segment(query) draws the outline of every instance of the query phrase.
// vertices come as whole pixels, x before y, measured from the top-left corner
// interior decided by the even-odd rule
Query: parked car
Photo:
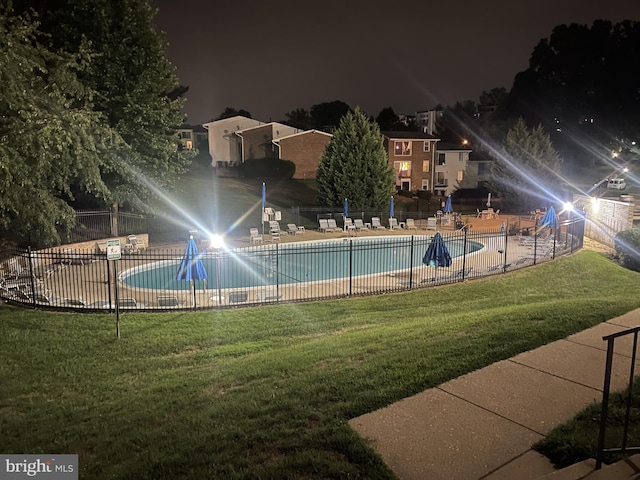
[[[626,188],[626,183],[624,179],[610,179],[607,183],[607,188],[609,189],[613,189],[622,190]]]

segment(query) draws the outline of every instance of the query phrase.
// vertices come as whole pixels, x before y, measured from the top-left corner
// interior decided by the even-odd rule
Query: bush
[[[627,268],[636,271],[640,271],[640,227],[619,232],[614,239],[614,245],[619,264]]]
[[[413,198],[413,193],[409,190],[398,190],[397,194],[400,196],[406,197],[409,198]]]
[[[293,162],[286,160],[273,158],[269,159],[253,159],[245,161],[239,168],[241,169],[243,178],[264,178],[287,179],[291,179],[295,173],[296,166]]]

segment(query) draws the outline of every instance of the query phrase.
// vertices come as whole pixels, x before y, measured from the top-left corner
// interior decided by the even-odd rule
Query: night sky
[[[199,124],[215,118],[227,107],[248,110],[253,118],[265,121],[285,120],[285,112],[339,99],[376,117],[383,107],[392,107],[397,114],[410,114],[442,104],[449,105],[468,99],[476,101],[483,90],[499,87],[510,89],[515,75],[528,67],[529,56],[540,39],[549,37],[554,26],[573,23],[591,25],[594,19],[605,19],[616,23],[626,19],[640,21],[640,0],[450,0],[446,1],[408,0],[391,1],[329,0],[310,2],[283,0],[228,2],[201,0],[156,0],[151,3],[160,10],[155,22],[166,35],[169,59],[176,67],[181,84],[189,86],[185,108],[188,123]]]

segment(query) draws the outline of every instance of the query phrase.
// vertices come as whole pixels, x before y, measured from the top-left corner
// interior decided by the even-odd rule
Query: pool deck
[[[374,229],[347,232],[341,229],[335,232],[321,232],[316,228],[305,228],[304,234],[292,235],[282,232],[278,243],[323,240],[341,238],[348,238],[372,236],[409,235],[413,234],[422,235],[432,235],[438,230],[444,235],[455,231],[452,225],[438,225],[436,229],[426,229],[426,220],[416,221],[417,230],[411,230],[400,228],[391,229],[387,228],[378,230]],[[533,228],[535,224],[534,220],[521,219],[519,216],[500,215],[500,218],[482,219],[475,216],[463,216],[464,220],[469,222],[472,226],[470,232],[480,232],[499,231],[503,222],[507,226],[515,223],[521,228]],[[250,246],[249,232],[247,228],[245,235],[233,235],[225,239],[230,246],[237,247]],[[263,244],[272,244],[277,242],[271,241],[270,235],[265,231]],[[258,226],[259,232],[262,232],[262,228]]]

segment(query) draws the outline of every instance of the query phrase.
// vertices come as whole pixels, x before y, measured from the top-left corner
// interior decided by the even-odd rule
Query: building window
[[[430,152],[430,142],[428,141],[424,141],[423,150],[425,152]]]
[[[427,179],[422,179],[422,190],[428,191],[429,189],[429,180]]]
[[[438,153],[438,165],[445,165],[445,161],[446,155],[445,153]]]
[[[463,180],[463,171],[461,170],[460,169],[457,173],[457,181],[460,182]]]
[[[394,168],[399,178],[410,177],[411,173],[411,163],[406,161],[395,161],[394,164]]]
[[[435,186],[438,187],[444,187],[448,186],[447,179],[446,180],[445,172],[437,172],[435,182]]]
[[[185,139],[191,139],[192,137],[191,132],[189,131],[182,131],[180,134],[180,138]]]
[[[422,170],[424,172],[429,172],[430,161],[426,160],[427,161],[423,161]]]
[[[411,141],[394,141],[394,156],[410,156],[411,154]]]

